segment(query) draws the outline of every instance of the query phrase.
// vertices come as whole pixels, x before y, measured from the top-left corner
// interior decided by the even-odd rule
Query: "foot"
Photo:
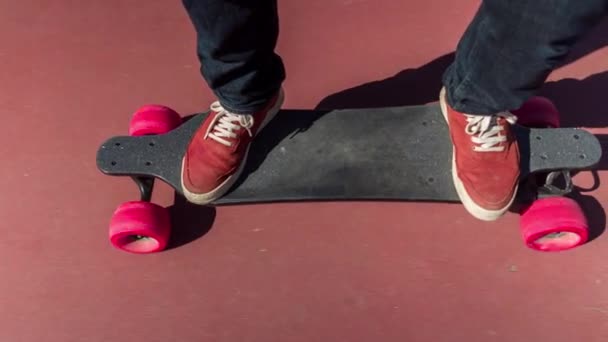
[[[508,111],[489,116],[472,115],[459,112],[448,106],[445,87],[440,93],[440,103],[443,114],[448,124],[453,145],[452,171],[454,183],[458,194],[466,209],[476,218],[487,221],[495,220],[504,214],[512,204],[517,192],[520,172],[519,167],[519,150],[517,141],[512,131],[511,125],[515,123],[516,117]]]
[[[278,112],[284,100],[282,88],[277,95],[269,101],[264,108],[250,115],[234,114],[223,108],[219,102],[215,102],[211,105],[209,114],[193,137],[189,145],[182,164],[182,189],[188,201],[198,204],[207,204],[223,196],[232,186],[243,170],[252,139],[257,135]]]

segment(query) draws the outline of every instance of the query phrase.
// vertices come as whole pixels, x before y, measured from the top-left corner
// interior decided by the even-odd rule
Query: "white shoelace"
[[[251,129],[254,123],[254,118],[250,115],[233,114],[223,108],[217,100],[209,107],[213,112],[217,112],[206,133],[205,139],[208,137],[228,147],[232,146],[232,142],[224,138],[236,138],[237,136],[235,130],[242,128],[246,129],[250,136],[253,136]]]
[[[499,152],[504,150],[504,146],[500,146],[500,143],[506,141],[506,136],[500,134],[504,129],[503,125],[498,125],[495,117],[483,115],[466,115],[467,120],[466,133],[472,136],[470,140],[478,146],[474,146],[474,150],[478,152],[492,152],[497,151]],[[514,124],[517,120],[516,116],[507,112],[500,113],[496,116],[505,118],[509,123]]]

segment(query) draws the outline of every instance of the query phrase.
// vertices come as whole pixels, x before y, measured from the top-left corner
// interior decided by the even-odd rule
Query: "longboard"
[[[426,105],[399,107],[318,111],[304,110],[282,110],[253,141],[243,174],[229,192],[210,205],[303,201],[365,200],[378,200],[459,202],[453,183],[451,169],[452,147],[447,125],[443,117],[438,102]],[[181,161],[191,138],[209,113],[196,114],[175,129],[164,134],[143,136],[115,136],[102,143],[97,154],[97,166],[105,174],[115,176],[131,176],[139,183],[143,200],[149,200],[150,178],[161,179],[181,194]],[[519,144],[522,182],[537,174],[565,171],[591,169],[600,161],[602,150],[599,141],[593,134],[579,128],[531,128],[516,124],[513,128]],[[530,187],[519,187],[525,192]]]

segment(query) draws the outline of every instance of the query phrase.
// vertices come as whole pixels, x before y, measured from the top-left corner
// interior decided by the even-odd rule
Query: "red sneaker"
[[[210,107],[211,111],[207,117],[193,137],[183,159],[182,168],[182,188],[185,196],[190,202],[198,204],[207,204],[217,199],[225,194],[239,177],[244,168],[251,141],[279,111],[284,99],[284,94],[282,88],[277,95],[267,103],[265,107],[259,111],[250,115],[234,114],[224,109],[218,101],[214,102]]]
[[[472,115],[458,112],[448,105],[445,88],[441,90],[440,99],[441,108],[450,130],[450,134],[453,145],[452,172],[456,190],[466,209],[475,217],[482,220],[490,221],[495,220],[504,214],[512,204],[517,192],[520,172],[519,167],[519,150],[516,138],[511,130],[511,124],[516,123],[516,117],[508,112],[503,112],[490,116]]]

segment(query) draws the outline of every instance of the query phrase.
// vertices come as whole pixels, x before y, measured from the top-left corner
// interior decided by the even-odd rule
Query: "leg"
[[[274,51],[279,31],[277,0],[183,0],[184,5],[197,33],[197,51],[201,66],[201,73],[222,104],[224,108],[234,113],[251,113],[262,108],[278,91],[285,77],[285,72],[282,60]]]
[[[182,162],[182,189],[185,196],[191,203],[204,204],[212,202],[225,194],[232,186],[243,171],[252,140],[278,112],[283,102],[283,93],[281,85],[285,77],[285,70],[281,59],[274,51],[278,36],[278,17],[277,0],[182,0],[194,25],[197,35],[197,50],[201,65],[201,72],[210,87],[219,99],[211,105],[209,113],[191,140]]]
[[[443,78],[444,88],[440,96],[441,108],[449,127],[454,150],[452,171],[455,187],[466,209],[477,218],[485,220],[495,220],[509,209],[517,193],[519,182],[519,146],[510,126],[517,120],[510,111],[517,109],[541,87],[549,74],[568,53],[573,44],[602,18],[607,11],[608,0],[484,0],[478,12],[458,45],[455,62],[448,68]]]
[[[556,65],[565,58],[574,43],[601,20],[608,10],[608,1],[604,0],[484,0],[478,12],[459,43],[454,64],[445,73],[444,84],[447,89],[448,102],[460,113],[490,114],[518,108],[540,88]]]

